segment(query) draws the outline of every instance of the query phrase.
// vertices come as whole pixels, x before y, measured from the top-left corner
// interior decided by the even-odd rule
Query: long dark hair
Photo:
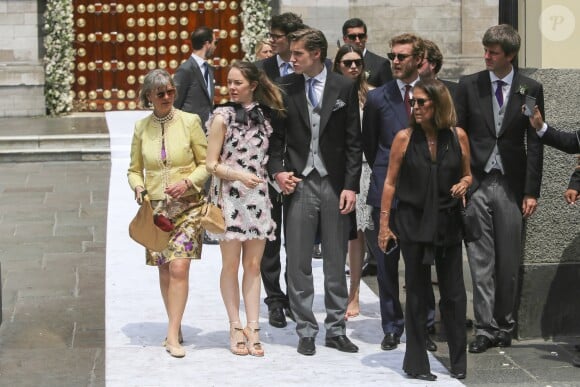
[[[434,79],[421,79],[415,84],[414,89],[418,88],[422,90],[427,94],[433,105],[433,116],[432,120],[435,127],[438,129],[454,127],[456,124],[457,118],[452,98],[446,86],[441,81]],[[414,115],[411,115],[410,124],[412,128],[418,128],[419,126],[416,121]]]
[[[366,101],[366,96],[369,90],[369,85],[366,79],[365,66],[363,51],[357,46],[350,44],[343,44],[338,50],[335,56],[333,64],[333,71],[342,74],[340,67],[340,62],[344,56],[348,53],[353,52],[359,55],[362,61],[362,68],[361,72],[357,78],[356,81],[358,88],[358,92],[359,102],[362,106]]]

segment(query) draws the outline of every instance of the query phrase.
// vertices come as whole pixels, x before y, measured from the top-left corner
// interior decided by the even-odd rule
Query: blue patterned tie
[[[290,64],[287,62],[283,62],[282,67],[282,71],[281,76],[285,76],[289,74]]]
[[[502,107],[504,103],[503,92],[503,85],[507,84],[505,82],[501,80],[497,80],[496,82],[497,86],[496,89],[495,94],[498,104],[500,108]]]
[[[310,78],[307,82],[308,85],[307,92],[309,100],[313,107],[316,108],[318,105],[318,98],[315,89],[315,85],[318,81],[314,78]]]

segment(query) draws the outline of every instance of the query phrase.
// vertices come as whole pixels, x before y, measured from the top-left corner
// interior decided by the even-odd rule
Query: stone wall
[[[45,115],[44,90],[44,71],[39,54],[41,42],[39,28],[40,14],[37,0],[0,0],[0,117]]]
[[[544,158],[544,169],[541,196],[537,212],[529,221],[527,225],[526,241],[522,269],[520,306],[519,311],[519,337],[524,338],[580,335],[580,310],[578,301],[580,297],[580,220],[580,206],[568,206],[562,197],[576,162],[576,155],[569,155],[550,147],[545,147]],[[562,130],[573,131],[580,129],[580,116],[578,112],[578,102],[580,98],[580,70],[542,69],[540,70],[524,70],[531,76],[544,84],[546,120],[550,125]]]

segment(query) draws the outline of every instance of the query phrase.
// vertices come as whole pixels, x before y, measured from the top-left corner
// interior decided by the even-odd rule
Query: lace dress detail
[[[246,108],[247,123],[239,119],[240,114],[236,114],[236,108],[232,106],[224,106],[216,108],[207,123],[208,129],[216,115],[223,116],[226,126],[226,132],[219,163],[237,170],[244,170],[260,176],[263,180],[256,188],[249,188],[239,181],[222,180],[222,198],[218,205],[222,208],[226,224],[226,233],[212,236],[219,240],[238,240],[261,239],[275,240],[276,223],[272,220],[270,212],[272,207],[268,192],[268,182],[266,166],[268,161],[267,153],[272,127],[257,104],[252,104]],[[220,178],[214,178],[211,186],[213,201],[217,202]],[[262,118],[257,121],[255,117]]]

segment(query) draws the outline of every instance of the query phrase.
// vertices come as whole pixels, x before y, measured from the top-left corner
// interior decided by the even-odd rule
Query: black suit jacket
[[[353,81],[334,72],[328,71],[322,101],[320,116],[320,136],[319,141],[320,155],[326,167],[331,183],[338,194],[345,189],[358,192],[362,161],[360,118],[357,89]],[[311,132],[305,88],[305,79],[303,75],[294,73],[282,78],[280,83],[283,90],[286,115],[272,120],[273,132],[270,140],[268,169],[271,175],[285,171],[294,171],[297,176],[305,169],[310,150]]]
[[[209,66],[210,75],[209,78],[210,82],[211,96],[208,92],[203,75],[196,61],[190,56],[188,60],[181,64],[176,71],[173,77],[177,90],[177,96],[174,103],[175,107],[181,110],[199,115],[202,121],[203,127],[205,131],[205,124],[208,119],[210,114],[213,109],[214,89],[214,68]]]
[[[543,162],[543,147],[534,129],[530,124],[527,116],[523,115],[521,110],[525,97],[517,92],[522,88],[526,89],[528,94],[536,98],[536,103],[543,115],[544,109],[544,97],[542,85],[534,80],[515,72],[503,121],[499,134],[496,134],[492,102],[492,89],[489,71],[484,71],[461,78],[455,93],[455,104],[458,120],[457,126],[464,128],[469,138],[471,153],[471,168],[474,180],[471,191],[475,190],[485,175],[484,168],[497,142],[497,144],[509,185],[519,201],[526,195],[536,198],[540,197],[540,190]]]
[[[367,80],[370,85],[377,87],[379,87],[393,79],[392,74],[391,67],[390,63],[387,58],[382,57],[367,50],[364,56],[365,72],[367,72],[368,76]]]
[[[549,125],[547,130],[541,138],[541,141],[545,144],[567,153],[580,153],[580,129],[576,132],[567,132],[561,131],[550,126]],[[568,188],[573,189],[580,192],[580,169],[577,168],[573,173],[570,180]]]
[[[458,84],[455,82],[447,80],[439,79],[447,88],[452,98],[454,98],[454,97]]]

